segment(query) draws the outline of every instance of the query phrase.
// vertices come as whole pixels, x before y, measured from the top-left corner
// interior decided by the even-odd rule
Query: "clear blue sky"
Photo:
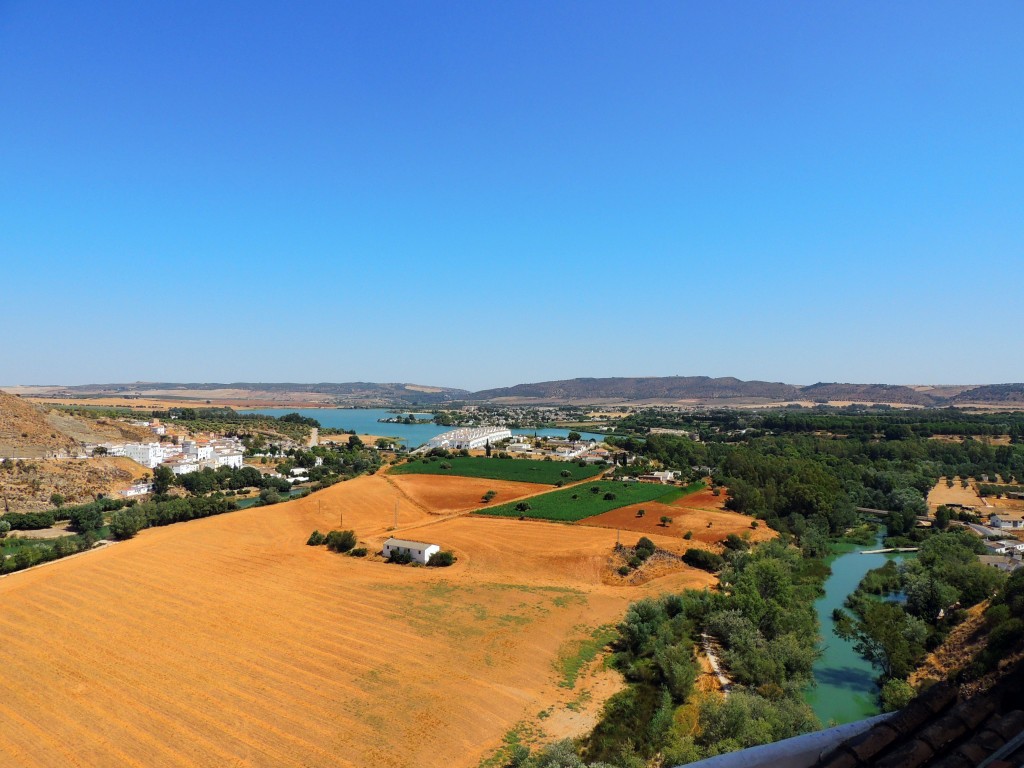
[[[576,376],[704,374],[793,382],[986,383],[1024,380],[1024,2],[509,2],[0,2],[0,384],[132,381],[403,381],[477,388]]]

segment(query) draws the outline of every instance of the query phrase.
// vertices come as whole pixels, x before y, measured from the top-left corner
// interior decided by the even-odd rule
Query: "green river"
[[[817,684],[806,692],[805,697],[825,728],[832,722],[843,724],[879,714],[876,698],[878,689],[875,682],[878,672],[854,651],[852,643],[842,640],[834,634],[833,609],[842,607],[847,596],[854,591],[865,574],[870,570],[881,566],[889,559],[899,560],[907,555],[861,554],[862,551],[881,548],[881,533],[876,544],[861,547],[837,556],[830,562],[832,573],[825,583],[825,596],[815,602],[815,607],[820,625],[822,654],[814,666],[814,676]]]

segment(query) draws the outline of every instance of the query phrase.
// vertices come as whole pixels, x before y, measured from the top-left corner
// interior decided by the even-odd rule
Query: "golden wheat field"
[[[399,506],[399,535],[430,539],[455,550],[460,560],[449,569],[410,568],[339,555],[304,545],[310,531],[337,528],[341,518],[371,546],[385,539],[401,494],[384,477],[363,477],[300,500],[142,532],[136,539],[0,579],[0,670],[0,766],[474,766],[497,747],[508,730],[552,701],[558,690],[553,664],[566,636],[620,618],[630,600],[666,589],[709,584],[707,573],[687,571],[639,588],[605,587],[599,577],[613,539],[607,529],[464,517],[438,518],[404,501]]]

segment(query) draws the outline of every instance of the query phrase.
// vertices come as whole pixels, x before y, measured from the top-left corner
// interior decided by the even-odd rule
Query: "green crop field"
[[[416,458],[412,461],[391,467],[389,474],[431,474],[514,481],[553,485],[561,481],[567,482],[588,479],[601,473],[606,468],[592,465],[581,467],[572,462],[519,459],[504,459],[481,457],[456,457],[448,458],[430,457],[426,458]],[[562,472],[569,472],[569,477],[563,476]]]
[[[617,508],[639,503],[677,499],[687,490],[695,491],[703,487],[702,483],[683,489],[666,485],[642,483],[625,483],[618,481],[596,481],[530,498],[522,502],[514,502],[478,510],[479,514],[513,517],[523,517],[572,522],[599,515]],[[523,511],[516,508],[519,503],[529,503],[530,509]],[[614,495],[611,499],[604,498],[608,494]]]

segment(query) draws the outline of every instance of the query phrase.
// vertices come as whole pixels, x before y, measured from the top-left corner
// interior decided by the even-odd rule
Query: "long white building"
[[[512,434],[509,429],[500,427],[476,427],[472,428],[459,428],[440,434],[426,442],[426,448],[445,448],[451,450],[459,450],[464,449],[471,450],[485,447],[488,443],[492,445],[501,440],[511,438]]]

